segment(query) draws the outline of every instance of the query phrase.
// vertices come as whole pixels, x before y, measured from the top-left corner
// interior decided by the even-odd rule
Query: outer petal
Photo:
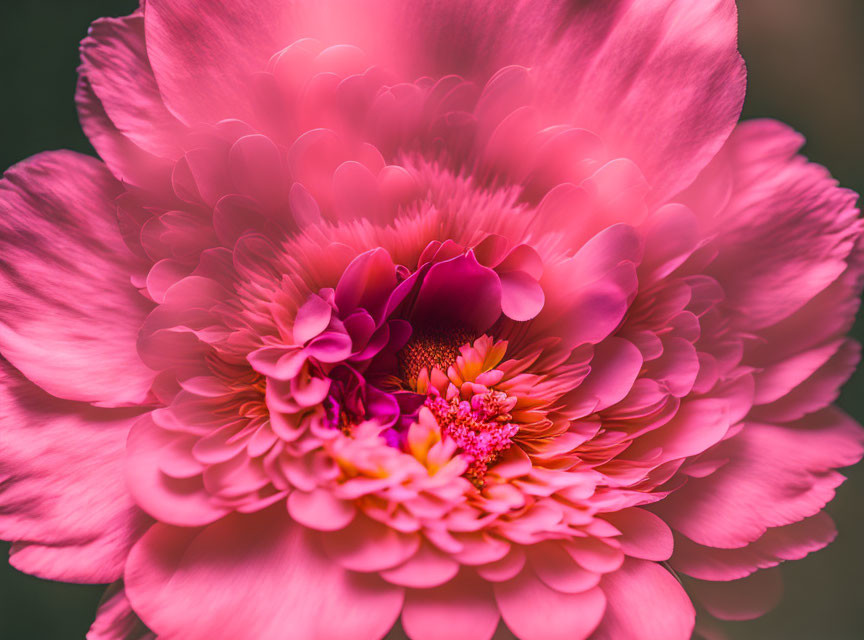
[[[602,617],[607,602],[599,586],[580,593],[567,594],[551,590],[529,571],[524,571],[511,581],[493,584],[499,609],[508,627],[521,640],[582,640],[590,636]]]
[[[556,118],[599,133],[616,155],[635,159],[654,187],[655,199],[660,200],[687,186],[722,145],[738,118],[744,94],[744,67],[736,49],[736,12],[733,0],[659,0],[652,2],[609,0],[600,4],[559,0],[462,0],[415,3],[381,0],[359,3],[343,0],[289,3],[276,0],[213,1],[203,13],[193,0],[150,0],[145,10],[148,53],[160,88],[170,109],[188,124],[251,114],[249,83],[253,73],[264,70],[269,57],[301,36],[318,38],[324,45],[353,44],[367,52],[373,62],[393,69],[405,79],[456,73],[482,85],[500,68],[514,64],[532,68],[548,95],[540,95],[540,105],[553,107]]]
[[[783,585],[779,567],[758,572],[744,579],[726,582],[687,580],[687,588],[712,616],[726,620],[750,620],[761,616],[778,604],[782,596]]]
[[[651,508],[671,526],[699,544],[724,548],[741,547],[760,538],[768,528],[787,525],[816,514],[833,497],[834,489],[844,479],[832,469],[856,463],[862,455],[862,428],[837,410],[829,409],[810,416],[800,423],[788,426],[746,423],[740,433],[717,446],[712,452],[712,457],[730,460],[707,478],[689,480],[686,485]]]
[[[495,632],[500,617],[489,584],[464,571],[461,575],[444,585],[432,589],[408,590],[402,617],[403,627],[411,640],[489,640]]]
[[[108,587],[102,599],[95,619],[87,635],[85,640],[156,640],[156,636],[144,626],[138,617],[132,610],[124,590],[122,582],[117,582]]]
[[[112,406],[139,403],[145,399],[155,373],[141,362],[136,350],[136,336],[150,305],[128,281],[136,263],[119,235],[112,199],[119,194],[119,185],[100,162],[72,152],[51,152],[37,155],[9,169],[0,185],[0,250],[4,265],[0,278],[0,352],[25,375],[55,396]]]
[[[90,84],[108,116],[119,132],[143,150],[156,156],[175,159],[182,155],[180,148],[183,126],[166,110],[147,57],[144,38],[144,17],[139,13],[122,18],[106,18],[95,21],[81,45],[82,66],[80,71]],[[85,113],[81,113],[82,119],[89,116]]]
[[[100,583],[113,581],[120,576],[128,550],[150,522],[131,500],[123,480],[123,451],[130,425],[137,416],[129,409],[98,409],[88,405],[53,398],[15,372],[6,362],[0,360],[0,405],[3,409],[0,425],[0,538],[13,541],[11,563],[22,571],[44,578],[69,581]]]
[[[659,637],[665,640],[686,640],[691,637],[695,619],[695,612],[692,604],[681,586],[671,573],[656,563],[640,560],[628,559],[618,571],[605,576],[601,584],[608,601],[605,615],[592,640],[652,640]]]
[[[718,549],[699,545],[682,536],[678,536],[675,543],[675,554],[670,564],[676,570],[701,580],[723,581],[743,579],[757,570],[773,567],[784,561],[801,559],[810,553],[821,549],[834,540],[836,533],[834,524],[828,515],[822,512],[814,516],[788,526],[769,529],[762,537],[748,546],[738,549]]]
[[[282,640],[287,636],[314,639],[347,638],[374,640],[383,637],[399,615],[403,600],[403,591],[372,576],[363,576],[345,571],[323,554],[313,534],[293,524],[281,504],[247,517],[234,514],[203,529],[176,529],[157,523],[132,550],[126,570],[126,590],[134,609],[159,637],[198,640],[217,638],[254,638],[258,640]]]
[[[571,22],[547,62],[549,78],[541,77],[539,84],[557,93],[563,110],[571,109],[570,120],[577,126],[596,132],[615,155],[634,159],[652,186],[652,200],[660,202],[690,184],[722,145],[738,120],[745,93],[745,68],[737,50],[737,11],[732,0],[634,2],[630,0],[614,0],[601,3],[581,3],[574,10],[571,3],[560,2],[571,12]]]
[[[810,163],[797,154],[804,139],[784,125],[771,121],[755,121],[742,124],[687,196],[695,210],[716,228],[718,236],[714,244],[720,253],[708,272],[716,278],[726,291],[728,308],[746,330],[764,328],[786,318],[833,282],[846,269],[848,257],[861,233],[855,193],[838,187],[824,168]],[[713,192],[731,189],[731,198],[720,198]]]
[[[265,69],[270,56],[293,41],[288,21],[291,3],[274,0],[215,0],[209,3],[206,11],[201,11],[201,5],[193,0],[147,0],[145,11],[147,53],[160,90],[170,111],[188,125],[204,122],[214,122],[230,117],[248,120],[252,114],[252,104],[250,100],[252,75]]]
[[[100,157],[106,160],[112,172],[119,180],[155,193],[161,192],[169,184],[173,164],[170,160],[159,158],[146,152],[120,133],[105,111],[104,107],[96,95],[86,76],[80,76],[76,92],[75,99],[82,128]]]

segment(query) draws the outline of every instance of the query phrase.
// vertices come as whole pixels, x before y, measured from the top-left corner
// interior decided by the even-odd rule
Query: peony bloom
[[[9,169],[0,185],[0,340],[3,412],[0,457],[0,536],[13,542],[11,564],[43,579],[111,584],[88,637],[92,640],[378,640],[399,622],[411,640],[516,638],[523,640],[686,640],[697,621],[756,618],[779,598],[778,565],[824,547],[836,533],[823,508],[844,478],[835,470],[861,459],[864,431],[831,404],[858,361],[858,346],[844,337],[856,312],[864,268],[856,197],[798,154],[802,138],[772,120],[738,124],[746,76],[736,45],[736,9],[733,0],[424,0],[212,0],[148,0],[128,18],[97,20],[84,42],[77,99],[82,125],[102,160],[61,151],[39,154]]]

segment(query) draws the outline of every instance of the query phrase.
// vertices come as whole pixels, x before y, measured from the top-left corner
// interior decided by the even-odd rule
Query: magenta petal
[[[493,324],[501,314],[501,301],[502,291],[500,279],[494,271],[479,264],[472,253],[432,265],[422,283],[414,309],[414,317],[418,323],[436,327],[451,326],[465,327],[480,333]]]
[[[290,380],[297,376],[307,360],[307,355],[304,350],[297,348],[273,347],[263,347],[254,351],[247,356],[249,362],[255,370],[263,375],[279,380]]]
[[[311,340],[305,349],[306,354],[310,357],[320,362],[331,363],[341,362],[349,357],[352,351],[352,340],[348,334],[332,331],[321,334]]]
[[[386,302],[390,294],[396,286],[395,266],[387,250],[379,248],[362,254],[353,260],[345,270],[336,288],[336,304],[341,314],[347,314],[357,308],[362,308],[374,315]]]
[[[282,506],[278,505],[252,515],[232,515],[203,529],[184,529],[155,524],[130,553],[125,576],[127,594],[137,614],[160,637],[208,640],[215,638],[254,638],[258,640],[284,640],[287,629],[296,638],[381,638],[394,623],[403,603],[403,591],[374,577],[348,573],[324,555],[314,534],[292,523]],[[236,593],[255,594],[254,604],[237,606]]]

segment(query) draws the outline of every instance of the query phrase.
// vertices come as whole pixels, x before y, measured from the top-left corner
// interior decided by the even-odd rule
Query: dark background
[[[772,116],[789,123],[808,137],[807,156],[828,166],[843,185],[864,192],[864,173],[858,157],[864,145],[864,6],[861,0],[739,0],[741,20],[740,47],[749,67],[749,89],[744,118]],[[45,149],[66,148],[93,153],[78,124],[73,101],[78,60],[77,47],[91,21],[100,16],[129,14],[138,4],[137,0],[1,0],[0,5],[0,141],[0,169]],[[837,541],[826,550],[785,566],[786,596],[780,606],[761,620],[727,625],[732,640],[856,640],[864,638],[864,467],[846,470],[849,479],[828,509],[841,531]],[[103,588],[47,582],[18,573],[0,559],[0,637],[10,640],[75,640],[84,638]],[[846,387],[840,404],[859,419],[864,418],[863,373],[859,372]],[[864,339],[864,322],[859,321],[854,335]],[[0,556],[4,557],[9,545],[1,545]]]

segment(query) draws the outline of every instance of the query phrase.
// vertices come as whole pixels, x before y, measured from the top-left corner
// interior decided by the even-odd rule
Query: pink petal
[[[147,275],[146,283],[148,294],[158,303],[164,302],[167,291],[171,286],[187,276],[191,273],[191,268],[180,262],[170,259],[163,259],[156,263],[150,270]]]
[[[132,609],[124,590],[122,582],[117,582],[108,587],[100,603],[95,619],[88,632],[85,640],[156,640],[156,636],[146,628]]]
[[[304,186],[297,181],[290,187],[289,196],[290,208],[295,221],[300,228],[319,222],[321,217],[320,208],[314,198]]]
[[[332,182],[334,205],[338,219],[342,221],[348,221],[358,219],[368,219],[374,223],[381,222],[381,202],[376,178],[367,167],[357,161],[347,161],[339,165],[334,172]]]
[[[760,538],[769,528],[787,525],[818,513],[831,498],[843,478],[831,469],[857,463],[863,452],[864,431],[855,423],[837,410],[831,409],[814,414],[800,423],[788,427],[747,423],[739,433],[715,448],[712,455],[730,461],[708,477],[691,479],[686,485],[652,507],[666,522],[695,542],[707,546],[731,548],[743,546]]]
[[[673,537],[668,525],[655,515],[642,509],[634,508],[606,514],[601,516],[621,531],[620,540],[622,551],[629,556],[648,560],[661,561],[669,559],[673,551]]]
[[[779,567],[756,572],[745,579],[721,582],[694,580],[687,580],[688,589],[699,602],[712,616],[724,620],[750,620],[762,616],[776,606],[782,597],[783,585]]]
[[[525,565],[526,561],[526,555],[522,550],[517,547],[512,547],[505,556],[500,559],[490,563],[479,566],[476,568],[479,575],[484,579],[491,582],[504,582],[512,579],[520,573]]]
[[[11,563],[22,571],[47,579],[95,583],[111,582],[119,577],[129,548],[151,522],[131,500],[124,483],[124,450],[130,427],[137,417],[137,411],[125,409],[101,409],[53,398],[24,378],[7,363],[0,361],[0,403],[3,407],[0,429],[3,444],[0,448],[0,468],[5,479],[0,485],[0,538],[13,542]]]
[[[857,341],[850,339],[843,341],[835,353],[814,373],[786,395],[774,402],[755,408],[751,413],[754,420],[770,422],[788,422],[800,419],[831,404],[839,397],[841,388],[855,371],[860,360],[861,348]]]
[[[287,629],[294,638],[381,638],[394,623],[403,604],[403,591],[374,577],[348,573],[324,555],[314,534],[292,523],[284,509],[279,505],[252,515],[232,515],[203,529],[180,529],[158,524],[151,528],[131,552],[125,576],[127,594],[136,612],[158,636],[200,640],[216,638],[254,638],[258,640],[284,640]],[[254,594],[254,598],[238,602],[237,593]]]
[[[13,268],[0,275],[0,349],[5,357],[31,380],[58,397],[115,406],[143,402],[155,374],[138,357],[136,346],[138,332],[151,305],[128,281],[138,265],[124,244],[117,229],[116,208],[111,202],[121,189],[102,164],[88,157],[69,152],[49,152],[29,159],[8,170],[0,186],[0,243],[5,263]]]
[[[606,573],[617,570],[625,559],[624,555],[615,539],[607,540],[590,537],[585,538],[575,538],[564,543],[564,548],[576,562],[586,570],[601,573]]]
[[[566,344],[573,347],[588,343],[597,344],[607,337],[619,326],[635,294],[638,284],[635,265],[624,258],[595,271],[585,269],[586,265],[577,253],[573,258],[547,268],[540,281],[544,291],[549,293],[542,311],[532,324],[532,332],[555,331],[555,335],[562,334]]]
[[[121,133],[109,117],[86,76],[80,75],[76,89],[75,101],[83,131],[101,158],[105,159],[113,175],[119,180],[157,193],[166,189],[166,184],[170,185],[170,180],[174,163],[170,160],[158,157],[146,152]],[[131,237],[126,241],[137,242],[137,238]],[[140,232],[140,222],[138,228],[134,233]]]
[[[408,590],[402,615],[402,625],[410,640],[453,640],[460,638],[475,640],[489,640],[495,632],[499,619],[499,615],[492,591],[487,583],[464,570],[459,576],[443,585],[435,588],[418,590]]]
[[[121,18],[104,18],[93,22],[80,48],[82,61],[80,71],[94,91],[111,122],[116,126],[119,133],[146,152],[159,157],[175,159],[182,154],[180,147],[185,128],[165,107],[148,60],[144,36],[144,16],[139,13]],[[110,163],[113,158],[110,154],[105,160]]]
[[[312,339],[305,349],[308,356],[320,362],[329,363],[333,363],[340,362],[346,359],[351,355],[352,347],[352,340],[347,334],[332,331],[323,333]]]
[[[773,567],[784,561],[801,559],[810,553],[822,549],[836,538],[836,530],[830,517],[823,512],[788,526],[767,529],[764,535],[756,541],[740,549],[718,549],[699,545],[682,536],[676,536],[675,554],[670,563],[675,570],[699,579],[724,581],[741,579],[760,569]]]
[[[682,403],[676,415],[666,424],[638,438],[624,455],[639,459],[642,455],[653,459],[658,449],[662,450],[662,461],[686,458],[704,452],[723,438],[735,421],[728,400],[716,398],[696,398]]]
[[[728,165],[737,188],[731,200],[722,211],[693,210],[706,217],[711,216],[719,234],[713,245],[721,252],[708,270],[721,284],[741,326],[751,330],[769,326],[790,315],[834,281],[846,269],[846,261],[860,232],[856,194],[839,188],[823,168],[796,155],[804,139],[787,127],[773,121],[757,121],[740,125],[713,164]],[[707,185],[698,183],[693,190],[704,189]]]
[[[602,590],[596,587],[581,593],[567,594],[552,590],[543,584],[530,571],[523,571],[519,576],[507,582],[493,584],[493,588],[500,612],[509,629],[521,640],[584,640],[594,631],[603,616],[606,605],[606,599]]]
[[[439,551],[428,543],[422,543],[418,551],[402,564],[394,568],[381,572],[381,576],[386,580],[394,584],[417,589],[428,589],[432,587],[437,587],[452,580],[459,571],[459,564],[449,556]]]
[[[317,530],[326,531],[333,531],[341,529],[348,525],[354,517],[356,510],[351,502],[341,500],[333,496],[332,492],[318,488],[308,492],[296,490],[291,493],[287,502],[287,507],[291,517],[301,524]]]
[[[553,589],[562,593],[580,593],[597,586],[600,581],[600,574],[581,568],[561,546],[555,543],[542,543],[528,548],[528,556],[532,567],[536,574],[545,584]]]
[[[670,572],[658,564],[641,560],[628,559],[618,571],[604,576],[601,586],[607,598],[606,614],[592,639],[601,640],[652,640],[656,638],[667,640],[689,640],[694,627],[695,613],[693,606],[681,585]]]
[[[697,247],[700,237],[700,231],[698,219],[691,211],[682,205],[672,204],[658,209],[647,221],[643,232],[645,236],[645,254],[639,269],[649,275],[644,280],[649,281],[662,279],[671,273],[689,257]]]
[[[836,353],[843,343],[843,340],[835,340],[810,350],[806,350],[766,368],[756,376],[756,394],[753,403],[759,405],[775,402],[804,382],[827,362]]]
[[[215,122],[227,118],[238,118],[251,122],[252,106],[250,99],[252,74],[265,70],[268,59],[282,47],[290,43],[291,39],[287,32],[289,8],[277,2],[214,2],[205,14],[195,2],[155,0],[148,3],[145,18],[147,52],[160,90],[169,109],[185,123]]]
[[[140,418],[129,433],[125,471],[128,489],[139,506],[160,521],[181,526],[200,526],[215,521],[228,513],[229,509],[216,506],[204,487],[200,476],[181,479],[168,477],[161,469],[165,455],[171,451],[171,445],[176,436],[165,431],[156,425],[148,414]]]
[[[569,111],[569,122],[598,134],[615,155],[634,159],[651,183],[653,199],[659,202],[688,185],[715,154],[737,122],[744,97],[745,69],[736,49],[737,19],[734,2],[722,0],[695,3],[684,0],[665,0],[649,3],[605,3],[601,13],[594,13],[590,5],[574,12],[556,53],[546,58],[551,78],[545,78],[542,67],[538,72],[538,84],[563,99]],[[555,14],[546,9],[548,20],[554,20]]]
[[[521,271],[514,271],[505,273],[499,273],[501,288],[501,310],[510,319],[522,322],[532,319],[539,313],[543,306],[545,300],[545,296],[542,288],[533,276]]]
[[[597,345],[591,364],[591,371],[587,377],[568,398],[576,404],[590,400],[597,400],[596,410],[602,410],[622,400],[630,392],[643,364],[641,353],[632,343],[621,338],[612,337]]]
[[[420,538],[416,533],[403,534],[366,517],[356,517],[351,525],[340,531],[327,534],[323,537],[324,547],[328,553],[338,564],[353,571],[369,572],[392,568],[404,562],[416,552],[420,543]]]
[[[283,203],[286,195],[283,190],[282,154],[272,140],[260,134],[243,136],[235,142],[229,153],[230,170],[234,185],[241,194],[250,197],[261,205],[266,212],[275,213]]]

